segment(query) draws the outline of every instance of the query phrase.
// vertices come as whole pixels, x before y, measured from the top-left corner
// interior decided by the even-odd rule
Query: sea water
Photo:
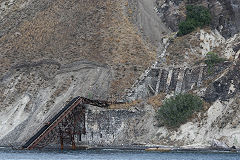
[[[81,150],[62,150],[64,151],[54,149],[44,150],[16,150],[1,148],[0,151],[0,160],[240,160],[240,153],[224,152],[169,152],[165,153],[154,151],[148,152],[150,151],[138,150],[119,150],[113,149]]]

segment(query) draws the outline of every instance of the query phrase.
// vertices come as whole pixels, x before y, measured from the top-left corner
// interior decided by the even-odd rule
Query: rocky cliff
[[[212,21],[211,26],[213,29],[217,29],[225,38],[228,38],[235,35],[236,34],[240,31],[239,23],[239,14],[240,2],[237,0],[186,0],[188,1],[182,0],[156,0],[158,11],[166,24],[174,31],[178,31],[178,24],[179,22],[184,20],[186,16],[186,5],[200,5],[205,7],[209,9],[211,13],[212,17]]]
[[[110,109],[102,109],[91,106],[87,106],[86,119],[86,135],[81,138],[80,144],[87,144],[93,146],[159,145],[175,146],[206,147],[220,142],[229,147],[234,146],[240,147],[239,95],[240,87],[239,63],[240,43],[238,14],[239,16],[239,1],[212,1],[198,0],[194,1],[154,0],[108,0],[64,1],[33,0],[11,1],[5,0],[1,2],[0,19],[0,66],[0,145],[21,145],[40,127],[70,100],[77,95],[95,99],[118,100],[130,102],[124,105],[111,106]],[[197,94],[205,101],[204,110],[196,114],[185,124],[174,130],[162,126],[158,127],[155,117],[156,110],[166,98],[182,92]],[[185,19],[185,8],[186,4],[202,5],[210,9],[213,19],[210,27],[202,28],[182,37],[176,37],[174,31],[178,30],[178,23]],[[225,61],[213,67],[211,74],[204,62],[205,56],[210,50],[225,58]]]

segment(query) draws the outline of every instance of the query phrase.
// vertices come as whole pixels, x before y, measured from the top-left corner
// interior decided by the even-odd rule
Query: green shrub
[[[171,128],[175,128],[180,126],[182,124],[186,123],[189,118],[193,115],[193,113],[198,111],[202,109],[203,105],[203,101],[198,97],[190,94],[180,94],[175,96],[174,96],[166,100],[162,106],[161,106],[157,112],[156,117],[160,125],[163,125]]]
[[[189,5],[186,7],[187,13],[186,20],[182,22],[179,23],[179,31],[177,35],[180,36],[186,35],[186,34],[190,33],[198,27],[203,27],[210,24],[211,20],[211,16],[209,10],[206,8],[202,6],[197,6]]]
[[[208,52],[206,56],[206,58],[204,62],[205,62],[206,65],[207,63],[208,71],[209,72],[211,73],[212,68],[217,64],[223,62],[225,59],[218,56],[216,53],[212,52]]]
[[[210,24],[211,20],[211,16],[209,10],[206,8],[202,6],[198,6],[188,5],[186,9],[187,9],[187,20],[191,19],[195,20],[196,26],[199,27],[203,27]]]
[[[180,22],[179,27],[179,29],[178,36],[182,36],[187,34],[190,33],[195,30],[196,26],[195,28],[196,25],[194,20],[192,19],[187,20],[182,22]]]

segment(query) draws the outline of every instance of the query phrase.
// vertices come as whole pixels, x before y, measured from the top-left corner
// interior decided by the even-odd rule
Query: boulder
[[[216,149],[229,149],[229,148],[225,143],[215,139],[214,138],[211,142],[211,148]]]

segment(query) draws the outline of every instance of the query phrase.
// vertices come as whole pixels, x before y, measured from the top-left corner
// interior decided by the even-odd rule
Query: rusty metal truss
[[[76,149],[76,143],[75,145],[74,135],[79,135],[80,138],[82,134],[83,135],[86,134],[85,119],[85,105],[87,104],[100,107],[106,108],[110,105],[113,104],[122,103],[120,102],[112,102],[97,100],[93,100],[82,97],[76,97],[71,101],[61,110],[49,121],[44,123],[46,124],[32,137],[22,146],[23,149],[27,149],[42,148],[48,145],[53,142],[59,142],[61,145],[61,149],[63,149],[63,145],[65,141],[66,142],[71,143],[72,147],[72,149]]]

